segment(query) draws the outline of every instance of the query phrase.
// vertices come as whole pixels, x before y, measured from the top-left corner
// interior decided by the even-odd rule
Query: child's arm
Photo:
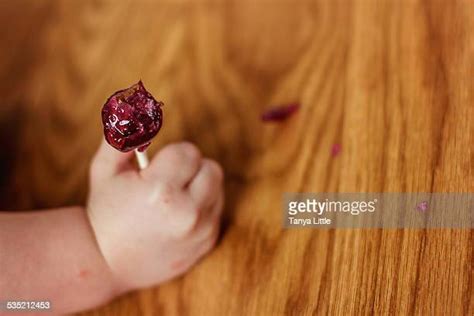
[[[100,252],[84,208],[78,207],[72,207],[45,211],[13,213],[0,212],[0,300],[30,300],[51,301],[53,311],[63,313],[91,308],[107,301],[120,292],[121,288],[114,280],[113,276]]]
[[[222,172],[218,164],[211,160],[203,158],[196,147],[188,143],[168,145],[156,155],[145,170],[138,171],[131,161],[133,153],[122,154],[103,143],[95,157],[91,167],[89,200],[86,208],[75,207],[29,213],[0,213],[0,300],[50,300],[54,313],[67,313],[88,309],[104,303],[119,293],[159,284],[183,273],[212,248],[217,239],[223,202]]]

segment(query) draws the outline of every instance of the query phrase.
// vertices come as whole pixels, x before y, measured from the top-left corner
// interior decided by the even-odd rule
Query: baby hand
[[[202,158],[200,152],[194,145],[187,143],[172,144],[165,147],[154,157],[146,169],[139,171],[132,161],[133,152],[125,153],[118,152],[104,142],[98,151],[92,163],[90,175],[90,194],[87,208],[90,220],[100,249],[111,270],[125,290],[150,286],[166,281],[187,271],[196,261],[213,248],[218,235],[220,218],[223,205],[223,173],[221,167],[212,160]]]

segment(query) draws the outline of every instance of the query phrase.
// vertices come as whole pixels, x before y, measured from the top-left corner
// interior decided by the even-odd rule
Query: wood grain
[[[244,315],[375,314],[474,315],[473,267],[474,255],[473,230],[435,229],[407,230],[284,230],[281,226],[280,200],[285,191],[341,192],[474,192],[474,136],[474,1],[264,1],[0,1],[0,94],[0,138],[7,149],[0,152],[2,207],[26,209],[84,203],[87,192],[87,169],[91,158],[102,137],[98,111],[109,93],[142,79],[150,90],[165,102],[165,126],[151,151],[177,140],[195,141],[205,154],[218,160],[226,170],[226,204],[223,235],[217,249],[185,276],[159,287],[131,293],[88,315]],[[258,114],[272,104],[301,101],[301,111],[282,125],[262,124]],[[334,142],[342,144],[342,153],[334,159],[329,153]]]

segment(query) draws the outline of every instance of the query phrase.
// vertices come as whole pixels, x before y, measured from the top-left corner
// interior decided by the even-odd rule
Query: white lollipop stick
[[[147,155],[145,151],[140,151],[137,149],[134,150],[138,165],[140,170],[145,169],[149,164],[149,160]]]

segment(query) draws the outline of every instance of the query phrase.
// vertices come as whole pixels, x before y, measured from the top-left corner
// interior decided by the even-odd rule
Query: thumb
[[[121,152],[115,149],[111,146],[104,140],[103,140],[93,159],[90,172],[91,172],[91,179],[94,181],[100,181],[114,176],[125,171],[131,170],[135,169],[131,161],[131,157],[133,156],[133,151],[127,152]]]

